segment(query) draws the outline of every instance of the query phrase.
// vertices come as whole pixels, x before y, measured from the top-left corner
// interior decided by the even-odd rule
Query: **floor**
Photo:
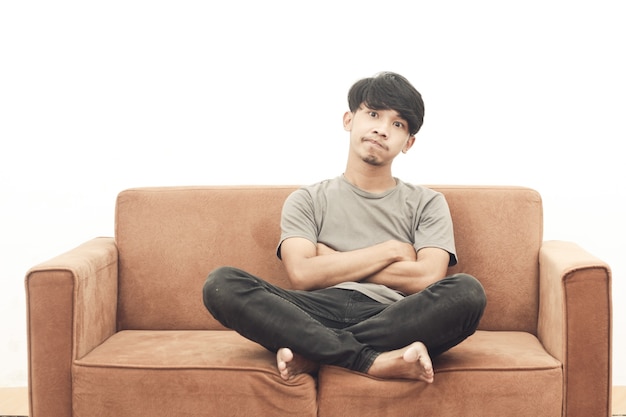
[[[26,387],[22,387],[10,388],[0,387],[0,417],[15,417],[28,416],[28,391]]]
[[[0,388],[0,417],[17,417],[28,416],[28,392],[26,387],[19,387],[17,388]],[[626,416],[626,386],[617,386],[613,388],[612,398],[613,404],[613,416]]]
[[[612,406],[613,416],[626,416],[626,386],[614,386],[612,393]]]

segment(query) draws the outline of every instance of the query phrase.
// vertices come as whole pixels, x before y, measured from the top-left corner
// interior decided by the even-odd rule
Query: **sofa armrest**
[[[118,252],[113,238],[96,238],[68,252],[36,266],[29,270],[25,278],[27,313],[30,417],[53,416],[72,416],[71,381],[71,365],[74,360],[82,357],[113,334],[116,330]]]
[[[549,353],[562,362],[564,377],[564,416],[570,417],[597,416],[609,416],[611,411],[611,343],[612,331],[611,272],[609,266],[574,243],[559,241],[545,241],[541,247],[539,260],[540,264],[540,293],[538,331],[538,336]]]

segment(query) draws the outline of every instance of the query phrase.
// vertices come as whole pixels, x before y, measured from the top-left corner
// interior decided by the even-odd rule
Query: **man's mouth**
[[[364,137],[362,141],[371,143],[377,147],[379,147],[382,149],[387,150],[387,147],[382,143],[372,138]]]

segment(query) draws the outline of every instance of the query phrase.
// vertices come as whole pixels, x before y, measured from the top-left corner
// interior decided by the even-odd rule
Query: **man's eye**
[[[398,127],[399,128],[403,128],[404,126],[405,125],[401,122],[394,122],[394,126]]]
[[[369,113],[370,117],[377,117],[378,113],[374,111],[370,111]]]

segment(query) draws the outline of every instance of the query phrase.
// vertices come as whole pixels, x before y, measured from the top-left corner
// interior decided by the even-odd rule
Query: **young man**
[[[471,275],[461,274],[446,277],[447,267],[457,263],[450,212],[443,195],[426,188],[405,183],[392,176],[392,163],[397,155],[410,151],[423,121],[424,107],[420,93],[402,76],[388,72],[358,81],[348,92],[349,110],[343,117],[343,124],[351,139],[344,175],[296,190],[285,202],[281,220],[281,239],[276,252],[285,266],[293,290],[282,289],[239,269],[228,267],[219,268],[210,274],[203,289],[204,302],[208,310],[223,324],[276,353],[278,372],[286,380],[302,372],[313,372],[321,364],[332,364],[382,378],[418,379],[432,384],[434,376],[431,358],[451,348],[475,332],[486,305],[484,289]]]

